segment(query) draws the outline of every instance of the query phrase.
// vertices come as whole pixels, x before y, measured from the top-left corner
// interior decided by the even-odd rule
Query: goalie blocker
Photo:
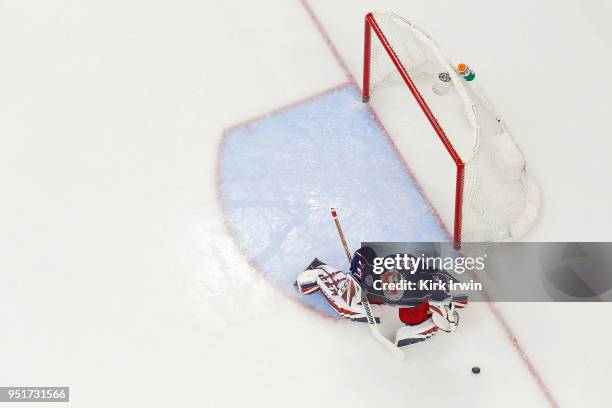
[[[315,258],[307,268],[298,277],[295,284],[302,295],[310,295],[316,292],[320,292],[339,315],[353,321],[368,322],[362,304],[362,288],[361,279],[367,268],[371,268],[376,254],[371,248],[365,247],[356,251],[352,259],[350,273],[346,273]],[[382,303],[376,299],[368,297],[369,302],[379,306],[394,307],[398,309],[398,318],[405,325],[396,331],[395,345],[399,347],[421,342],[431,337],[439,331],[452,332],[458,327],[459,319],[457,309],[465,307],[469,301],[466,295],[452,296],[448,293],[442,296],[437,292],[434,297],[431,293],[424,293],[420,299],[413,299],[411,302],[391,305]],[[376,322],[380,322],[380,317],[375,315]]]

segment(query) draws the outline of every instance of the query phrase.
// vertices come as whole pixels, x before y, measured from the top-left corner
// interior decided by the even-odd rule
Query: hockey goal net
[[[539,190],[527,175],[524,157],[494,109],[477,85],[478,80],[468,81],[458,73],[430,36],[409,21],[394,14],[376,12],[367,14],[365,21],[363,101],[370,101],[409,164],[415,178],[449,232],[455,247],[459,248],[462,242],[477,242],[514,240],[525,233],[536,218],[539,205]],[[414,110],[422,110],[427,120],[419,113],[415,114],[422,123],[414,123]]]

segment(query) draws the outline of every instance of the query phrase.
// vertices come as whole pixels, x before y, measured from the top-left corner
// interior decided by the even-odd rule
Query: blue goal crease
[[[400,159],[353,87],[347,86],[290,109],[230,130],[225,135],[220,158],[219,189],[228,222],[236,234],[235,238],[246,255],[267,277],[287,290],[291,295],[326,313],[336,314],[319,293],[302,297],[293,286],[295,279],[314,257],[346,270],[348,265],[329,211],[331,207],[336,207],[350,248],[355,251],[362,241],[446,241],[447,237],[432,210],[403,166]]]

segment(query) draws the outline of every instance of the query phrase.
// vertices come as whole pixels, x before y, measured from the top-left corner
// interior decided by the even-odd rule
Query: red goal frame
[[[374,32],[405,83],[451,157],[456,166],[455,205],[454,211],[453,244],[456,249],[460,249],[461,245],[463,198],[464,182],[465,164],[450,141],[427,104],[413,82],[401,61],[391,46],[385,35],[376,21],[372,13],[368,13],[365,18],[364,47],[363,90],[362,99],[364,103],[368,103],[370,96],[370,72],[372,31]]]

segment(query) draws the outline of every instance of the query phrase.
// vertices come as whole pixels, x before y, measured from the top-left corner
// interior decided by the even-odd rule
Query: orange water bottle
[[[475,76],[475,73],[468,65],[461,63],[457,65],[457,71],[466,81],[470,81],[474,80]]]

